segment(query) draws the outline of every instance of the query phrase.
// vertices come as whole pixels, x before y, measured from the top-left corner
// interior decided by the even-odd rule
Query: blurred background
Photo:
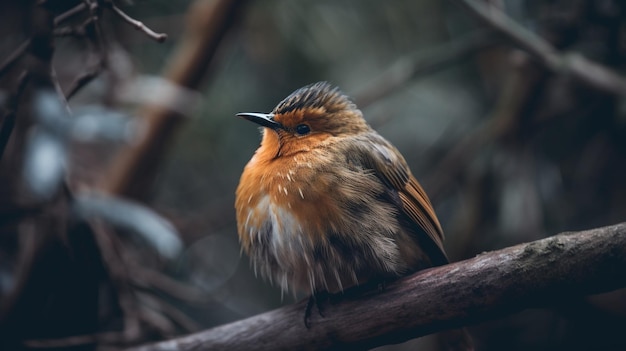
[[[0,102],[2,106],[0,185],[0,343],[9,349],[105,349],[167,338],[245,318],[295,301],[252,274],[246,256],[240,256],[234,212],[234,193],[242,170],[261,140],[258,128],[233,116],[239,112],[268,112],[293,90],[322,79],[337,85],[359,105],[370,125],[399,148],[431,198],[446,234],[446,246],[452,261],[556,234],[618,223],[626,218],[626,91],[607,92],[547,68],[454,1],[423,0],[361,1],[302,0],[232,1],[143,0],[127,1],[57,1],[0,1]],[[589,298],[567,297],[543,309],[532,309],[469,327],[479,350],[625,350],[626,294],[618,291]],[[576,52],[623,75],[626,67],[626,4],[616,0],[496,0],[488,2],[563,52]],[[162,43],[134,28],[118,10],[169,37]],[[384,348],[436,350],[436,344],[425,338]]]

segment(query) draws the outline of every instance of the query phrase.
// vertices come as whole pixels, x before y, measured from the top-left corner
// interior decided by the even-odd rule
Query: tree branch
[[[0,124],[0,160],[1,160],[13,130],[16,121],[17,111],[19,100],[24,90],[29,79],[29,75],[27,71],[23,71],[18,79],[17,86],[14,93],[10,97],[7,106],[5,107],[6,113],[4,113],[3,119]]]
[[[75,94],[94,79],[100,75],[104,69],[104,64],[102,60],[100,61],[88,69],[75,79],[71,86],[67,90],[67,92],[64,97],[68,100],[72,98]]]
[[[480,51],[501,43],[496,35],[489,31],[476,31],[433,48],[419,50],[396,61],[379,76],[371,81],[362,89],[352,95],[357,106],[362,109],[383,98],[420,75],[425,75],[448,67],[454,63],[462,60]]]
[[[84,2],[79,3],[79,4],[65,12],[56,17],[55,18],[54,23],[56,27],[65,21],[87,9],[87,4]]]
[[[123,153],[114,164],[103,188],[110,193],[120,195],[138,200],[145,200],[148,194],[157,170],[167,147],[184,120],[168,106],[178,106],[186,91],[181,89],[164,95],[160,100],[160,104],[147,104],[139,113],[146,124],[146,132],[133,148]],[[244,0],[223,0],[217,1],[197,0],[189,7],[186,31],[180,44],[165,70],[163,77],[175,85],[190,89],[197,89],[205,75],[219,45],[234,21]]]
[[[528,30],[510,18],[496,7],[474,0],[458,0],[462,5],[468,9],[478,18],[486,24],[500,32],[512,41],[514,45],[531,55],[546,67],[554,72],[570,76],[580,82],[597,89],[615,95],[626,96],[626,78],[604,66],[586,58],[580,54],[574,52],[562,54],[548,42],[536,34]]]
[[[113,1],[110,0],[103,3],[107,6],[117,15],[123,20],[133,26],[137,30],[142,32],[152,39],[158,42],[164,42],[167,38],[167,34],[163,33],[158,33],[154,31],[148,27],[140,21],[134,19],[128,15],[114,4]]]
[[[355,294],[349,291],[342,295],[320,302],[325,318],[313,312],[310,329],[306,329],[303,322],[305,301],[243,320],[179,338],[131,349],[135,351],[160,350],[237,349],[255,350],[334,349],[350,346],[369,348],[385,344],[400,342],[435,332],[478,322],[531,307],[554,305],[565,297],[579,297],[587,294],[603,292],[626,286],[626,223],[575,233],[565,233],[541,240],[479,255],[472,259],[422,271],[391,284],[380,294],[375,289],[364,294]]]
[[[8,56],[0,65],[0,76],[4,75],[6,71],[10,69],[15,62],[26,52],[30,45],[30,39],[25,41]]]

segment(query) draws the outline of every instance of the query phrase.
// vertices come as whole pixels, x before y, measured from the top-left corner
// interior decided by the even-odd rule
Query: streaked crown
[[[317,82],[298,89],[292,93],[277,105],[272,112],[274,114],[284,114],[298,110],[311,109],[317,109],[321,108],[330,113],[348,110],[357,110],[356,105],[336,87],[327,82]]]

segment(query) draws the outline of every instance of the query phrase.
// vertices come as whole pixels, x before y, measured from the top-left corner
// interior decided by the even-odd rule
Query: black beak
[[[275,130],[283,128],[281,124],[273,120],[274,114],[252,113],[239,113],[235,116],[241,117],[245,119],[253,122],[263,127],[269,128]]]

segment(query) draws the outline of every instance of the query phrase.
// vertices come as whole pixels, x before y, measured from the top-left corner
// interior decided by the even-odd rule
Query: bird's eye
[[[309,133],[310,132],[310,128],[308,125],[304,124],[300,124],[296,126],[296,133],[300,135],[305,135]]]

